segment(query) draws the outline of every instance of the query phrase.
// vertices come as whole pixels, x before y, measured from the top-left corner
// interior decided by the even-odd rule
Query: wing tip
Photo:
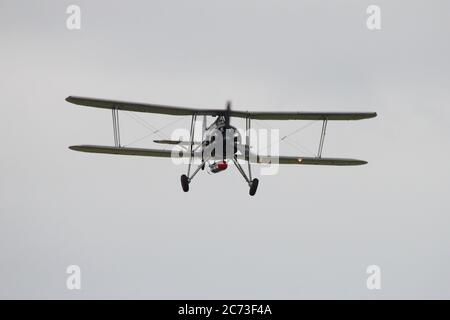
[[[71,103],[76,104],[76,97],[74,96],[69,96],[65,98],[65,101]]]
[[[348,163],[342,165],[353,166],[357,166],[364,165],[368,164],[368,161],[357,159],[347,159]]]
[[[100,146],[88,145],[72,145],[67,148],[73,151],[84,152],[92,152],[93,149],[98,147]],[[114,147],[110,147],[108,148],[112,148]]]
[[[82,151],[82,147],[84,146],[78,145],[72,145],[74,146],[70,146],[67,148],[73,151]]]
[[[364,165],[368,164],[368,161],[362,160],[358,160],[358,163],[355,165]]]
[[[66,97],[65,100],[67,102],[78,105],[82,105],[89,106],[89,104],[86,104],[86,100],[88,100],[91,98],[87,98],[79,96],[69,95],[71,96]]]
[[[361,120],[374,118],[378,116],[377,112],[363,112],[365,113],[361,113],[356,117],[352,119],[348,119],[351,120]]]

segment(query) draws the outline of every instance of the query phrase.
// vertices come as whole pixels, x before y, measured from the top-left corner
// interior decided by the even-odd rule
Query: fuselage
[[[214,173],[222,171],[227,168],[227,160],[232,160],[241,148],[241,135],[236,128],[226,123],[224,117],[219,116],[204,132],[203,140],[205,146],[203,150],[203,158],[208,159],[211,171]]]

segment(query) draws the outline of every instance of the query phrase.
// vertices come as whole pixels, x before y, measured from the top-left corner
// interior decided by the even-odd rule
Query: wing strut
[[[187,175],[188,179],[190,177],[190,173],[193,157],[193,152],[194,138],[196,117],[197,117],[194,113],[194,115],[192,115],[191,125],[190,134],[190,142],[189,151],[190,153],[189,158],[189,162],[188,166]]]
[[[327,125],[327,119],[324,119],[323,122],[321,134],[318,151],[318,153],[317,157],[321,159],[323,147],[326,133]]]
[[[250,117],[247,117],[246,120],[246,150],[248,150],[248,154],[249,156],[250,155],[250,137],[251,121]],[[249,178],[250,182],[252,180],[251,165],[250,160],[248,155],[248,160],[249,158],[248,164],[248,168]]]
[[[120,136],[119,117],[118,108],[113,108],[112,111],[113,130],[114,138],[114,142],[116,147],[121,147]]]

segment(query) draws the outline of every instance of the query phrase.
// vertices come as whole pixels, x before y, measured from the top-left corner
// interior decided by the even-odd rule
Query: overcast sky
[[[446,0],[422,1],[347,0],[343,1],[201,1],[44,1],[0,0],[0,139],[0,298],[178,298],[185,299],[208,298],[300,299],[305,298],[450,298],[449,165],[450,2]],[[214,176],[202,171],[192,183],[190,193],[183,193],[178,179],[187,167],[174,165],[171,160],[76,153],[67,147],[76,144],[113,144],[110,111],[74,106],[64,101],[68,94],[203,108],[224,107],[227,99],[233,100],[234,109],[272,111],[377,111],[378,118],[355,122],[329,123],[323,156],[360,158],[370,163],[357,167],[283,166],[276,176],[261,176],[257,196],[249,197],[247,185],[234,167]],[[319,137],[321,123],[316,123],[283,141],[280,152],[290,155],[314,155]],[[121,115],[122,142],[129,143],[149,133],[126,114]],[[174,116],[138,115],[154,127],[169,125],[160,135],[170,136],[172,129],[188,126],[189,118],[173,124]],[[66,267],[77,264],[82,269],[82,290],[73,291],[66,289]],[[382,30],[371,31],[366,28],[366,8],[373,3],[381,7]],[[382,289],[371,291],[366,288],[366,267],[373,264],[381,267]],[[81,30],[66,29],[66,8],[73,3],[81,7]],[[283,136],[303,126],[308,122],[258,122],[254,126],[280,129]],[[162,147],[152,143],[153,136],[139,142],[137,146]]]

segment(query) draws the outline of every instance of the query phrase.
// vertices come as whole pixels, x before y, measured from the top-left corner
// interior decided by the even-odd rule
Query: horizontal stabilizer
[[[178,145],[186,146],[190,146],[190,142],[188,141],[171,140],[167,140],[163,139],[164,140],[153,140],[153,142],[161,144]],[[199,143],[195,142],[194,141],[193,145],[199,145]]]

